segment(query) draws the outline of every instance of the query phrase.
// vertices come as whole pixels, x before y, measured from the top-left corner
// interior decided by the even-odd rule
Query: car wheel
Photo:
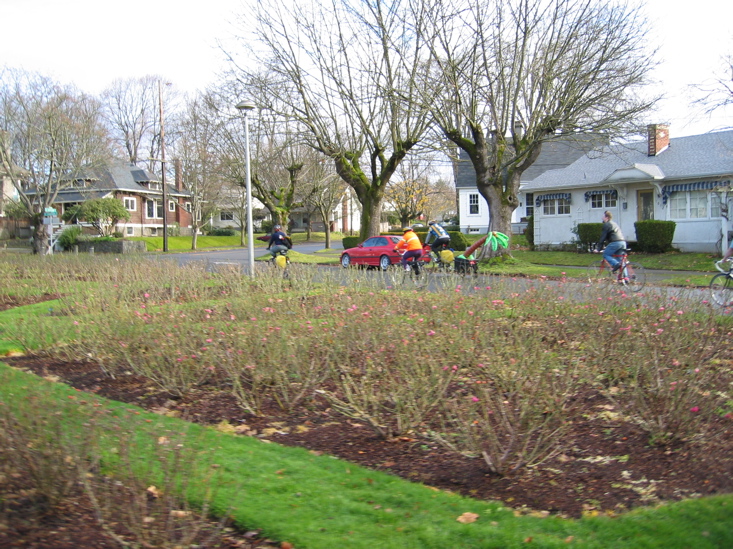
[[[391,261],[389,257],[385,255],[381,255],[379,262],[379,265],[380,269],[384,271],[388,269],[391,264]]]
[[[351,266],[351,259],[349,255],[348,254],[344,254],[341,258],[341,263],[342,267],[347,268]]]

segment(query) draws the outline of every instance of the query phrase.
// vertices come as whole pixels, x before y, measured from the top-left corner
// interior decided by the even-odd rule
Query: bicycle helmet
[[[280,230],[282,229],[281,225],[275,225],[274,228],[274,230]]]
[[[429,226],[437,224],[435,220],[432,220],[428,221],[428,223]]]
[[[412,227],[410,226],[408,226],[403,228],[403,233],[407,232],[412,230]]]

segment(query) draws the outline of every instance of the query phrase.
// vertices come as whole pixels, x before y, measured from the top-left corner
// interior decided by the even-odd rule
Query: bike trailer
[[[475,274],[478,273],[478,262],[474,259],[469,259],[462,255],[460,255],[454,259],[454,268],[455,272],[460,273],[471,273]]]

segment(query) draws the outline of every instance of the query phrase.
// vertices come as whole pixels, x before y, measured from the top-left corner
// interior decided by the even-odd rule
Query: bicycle
[[[290,259],[287,254],[288,254],[289,249],[276,251],[272,258],[268,261],[272,266],[277,268],[283,270],[283,274],[284,278],[288,278],[288,271],[287,269],[290,264]]]
[[[443,243],[433,252],[431,245],[426,244],[423,249],[423,254],[429,256],[431,260],[425,267],[434,270],[444,272],[453,272],[454,268],[454,257],[453,250],[450,249],[448,243]]]
[[[721,272],[713,277],[710,283],[710,289],[713,302],[722,307],[726,307],[733,306],[733,258],[729,258],[715,262],[715,268]]]
[[[646,279],[646,275],[644,267],[637,263],[628,261],[629,249],[623,249],[613,256],[620,260],[619,269],[614,273],[609,263],[604,259],[591,263],[587,269],[587,278],[590,284],[608,284],[613,283],[622,285],[634,292],[638,292],[644,287]]]
[[[425,267],[421,258],[410,257],[407,262],[409,269],[404,269],[400,262],[389,267],[388,274],[391,284],[395,287],[407,287],[422,288],[427,285],[427,272]]]

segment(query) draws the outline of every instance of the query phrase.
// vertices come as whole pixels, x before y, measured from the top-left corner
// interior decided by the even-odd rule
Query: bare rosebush
[[[580,380],[575,363],[561,361],[557,354],[549,351],[546,341],[555,337],[548,323],[541,324],[545,331],[536,330],[539,326],[521,324],[505,329],[484,340],[484,344],[491,342],[492,354],[486,346],[481,362],[461,373],[459,379],[465,380],[443,404],[440,414],[442,421],[440,431],[433,431],[432,436],[451,449],[466,455],[483,458],[490,471],[499,474],[511,473],[522,467],[536,465],[552,456],[563,448],[563,436],[566,431],[571,402],[579,387]],[[521,353],[516,352],[521,341]]]
[[[4,462],[8,474],[23,476],[30,485],[29,497],[39,514],[54,513],[56,506],[75,489],[80,475],[88,473],[92,466],[91,457],[98,432],[90,404],[82,399],[77,400],[75,407],[63,410],[59,407],[49,407],[49,400],[44,394],[31,392],[23,398],[15,401],[15,407],[0,402],[0,442],[3,448]],[[79,415],[86,419],[86,429],[81,431],[66,428],[69,414]]]
[[[197,449],[186,433],[168,432],[140,437],[128,430],[117,430],[117,454],[105,474],[82,475],[84,489],[92,502],[97,520],[107,535],[125,547],[203,547],[220,535],[228,521],[226,512],[219,511],[223,517],[217,524],[210,519],[209,512],[216,490],[217,465],[206,462],[206,454]]]
[[[721,329],[715,317],[700,311],[661,308],[649,309],[634,323],[615,325],[618,331],[624,333],[626,353],[621,348],[613,368],[604,368],[609,384],[607,394],[612,401],[647,432],[652,444],[664,444],[702,434],[702,429],[708,419],[726,398],[720,390],[731,380],[731,370],[715,359],[720,349],[720,339],[727,337],[726,331]],[[692,316],[692,322],[683,321],[685,316]]]

